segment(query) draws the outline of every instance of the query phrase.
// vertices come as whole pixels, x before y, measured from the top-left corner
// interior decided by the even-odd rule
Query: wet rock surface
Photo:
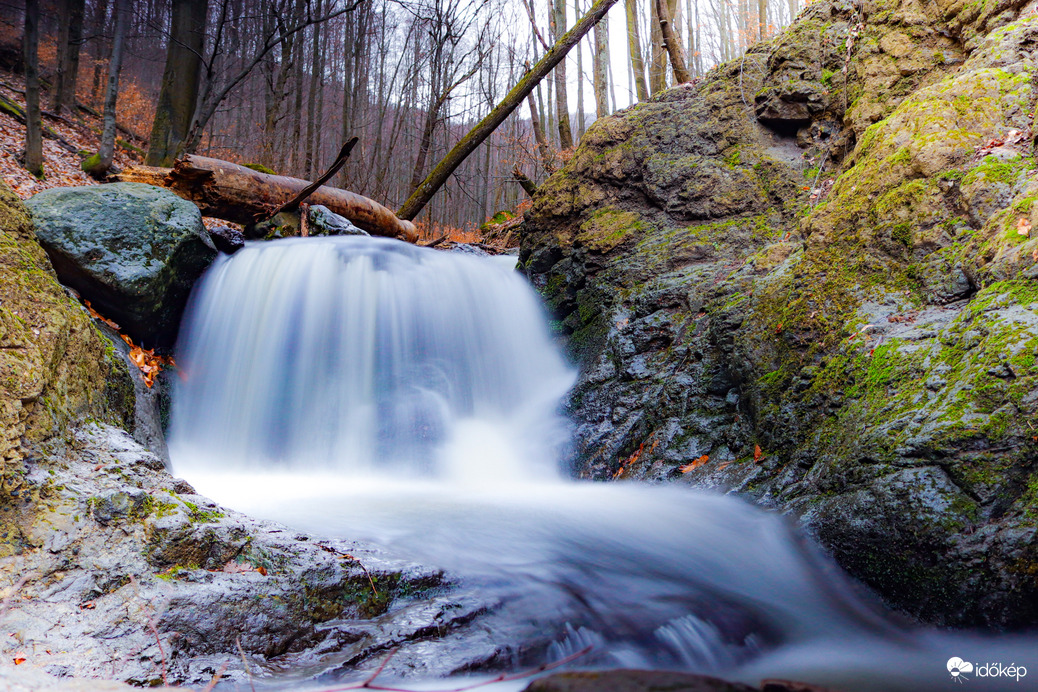
[[[268,678],[286,669],[322,671],[339,667],[351,674],[375,668],[394,647],[399,662],[385,669],[388,676],[414,672],[408,661],[417,657],[428,674],[444,675],[490,654],[470,641],[466,650],[450,645],[450,635],[488,607],[463,592],[454,592],[441,572],[392,557],[372,547],[347,541],[320,540],[274,523],[254,520],[223,508],[198,495],[190,485],[165,473],[162,461],[115,427],[89,426],[74,433],[72,445],[27,464],[26,491],[9,502],[7,512],[23,537],[12,554],[0,560],[0,587],[7,598],[0,622],[8,634],[0,645],[0,657],[26,659],[20,666],[60,678],[100,677],[144,687],[167,682],[188,685],[206,684],[221,667],[226,681]]]
[[[795,515],[850,572],[880,592],[890,604],[932,623],[1021,628],[1038,623],[1038,429],[1038,289],[1038,241],[1020,233],[1021,220],[1038,225],[1038,182],[1034,162],[1037,17],[1020,2],[993,7],[897,2],[811,4],[788,31],[702,78],[594,123],[569,164],[541,186],[523,232],[521,262],[553,312],[554,326],[582,371],[568,406],[578,425],[574,469],[585,478],[666,480],[734,490]]]
[[[198,207],[165,189],[140,183],[114,183],[106,185],[51,189],[40,193],[26,201],[35,225],[37,238],[48,254],[60,280],[90,300],[100,313],[120,324],[121,329],[144,347],[173,346],[190,289],[217,253],[203,226]]]

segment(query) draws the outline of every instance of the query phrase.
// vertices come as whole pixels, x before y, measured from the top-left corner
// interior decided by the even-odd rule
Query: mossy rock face
[[[90,300],[98,311],[120,324],[122,330],[146,348],[174,344],[181,316],[192,286],[217,253],[204,229],[198,207],[165,189],[140,183],[113,183],[107,185],[49,189],[26,201],[35,222],[37,238],[46,250],[61,280]]]
[[[0,179],[0,504],[6,508],[9,502],[21,507],[25,499],[17,500],[22,483],[22,460],[34,446],[64,433],[70,424],[89,418],[108,421],[127,427],[132,427],[134,403],[133,386],[125,363],[117,356],[110,342],[95,329],[84,309],[75,303],[59,285],[45,253],[35,240],[32,223],[26,209],[6,184]]]
[[[893,1],[861,4],[813,3],[790,29],[733,63],[718,67],[693,87],[679,87],[594,124],[568,165],[543,184],[528,215],[520,260],[542,294],[583,373],[568,405],[579,426],[574,468],[582,477],[669,480],[735,489],[795,515],[847,569],[901,609],[933,623],[1008,628],[1038,624],[1038,338],[1038,242],[1020,228],[1038,229],[1038,177],[1034,158],[1038,17],[1016,17],[1021,3],[988,3],[998,8]],[[677,468],[705,455],[709,460],[685,474]]]

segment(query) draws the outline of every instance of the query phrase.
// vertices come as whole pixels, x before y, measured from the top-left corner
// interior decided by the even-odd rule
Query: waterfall
[[[181,376],[174,399],[171,440],[175,457],[199,464],[219,463],[222,468],[328,469],[347,474],[403,474],[446,478],[546,478],[554,476],[558,449],[568,435],[556,409],[575,377],[551,342],[537,298],[521,276],[485,259],[425,249],[383,238],[330,237],[250,244],[232,257],[221,256],[196,289],[177,351]]]
[[[174,468],[200,490],[228,506],[322,536],[367,540],[417,561],[445,569],[463,592],[487,605],[474,626],[438,640],[414,642],[410,654],[427,670],[443,674],[490,659],[533,665],[595,647],[583,665],[686,669],[757,683],[767,677],[798,679],[848,690],[947,690],[949,657],[1030,665],[1036,650],[1033,637],[983,637],[915,629],[890,616],[784,519],[730,496],[629,482],[585,483],[566,479],[556,469],[570,431],[557,410],[575,376],[552,341],[537,296],[524,280],[497,261],[419,248],[386,239],[348,237],[254,243],[212,265],[191,299],[179,346],[180,381],[174,393],[170,446]],[[983,689],[1018,689],[1015,681],[984,680]]]

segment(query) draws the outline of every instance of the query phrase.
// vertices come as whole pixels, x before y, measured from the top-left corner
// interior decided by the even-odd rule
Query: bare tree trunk
[[[312,42],[311,78],[309,88],[307,124],[304,163],[304,176],[308,179],[312,177],[314,172],[314,142],[315,122],[318,115],[316,111],[316,104],[318,88],[320,84],[321,58],[320,33],[320,25],[313,26]],[[317,0],[317,15],[321,14],[321,0]]]
[[[527,99],[531,115],[531,126],[534,132],[536,142],[542,165],[546,173],[550,175],[555,172],[554,158],[537,111],[535,100],[532,92],[527,95]]]
[[[39,40],[39,20],[40,14],[38,0],[26,0],[25,9],[25,22],[23,40],[24,71],[26,84],[26,135],[24,157],[24,167],[36,177],[42,178],[44,174],[43,167],[41,110],[39,100],[38,52]]]
[[[101,36],[105,27],[108,5],[108,0],[98,0],[94,5],[93,24],[94,37],[93,42],[94,63],[91,96],[94,101],[92,105],[96,105],[96,99],[100,98],[103,71],[102,67],[104,54],[103,43]]]
[[[577,128],[577,142],[581,139],[586,129],[584,105],[584,81],[583,58],[583,50],[578,43],[577,50],[577,64],[578,70],[577,93],[577,115],[578,119]],[[574,0],[574,16],[580,16],[581,11],[580,0]]]
[[[566,76],[566,61],[562,60],[554,70],[558,128],[561,149],[569,149],[573,147],[573,138],[569,114],[567,81]],[[550,25],[552,40],[557,41],[566,28],[566,0],[554,0],[554,6],[551,13],[552,20]]]
[[[593,82],[596,105],[596,117],[601,118],[609,114],[608,89],[608,75],[607,66],[609,59],[608,45],[607,22],[595,24],[594,30],[595,50],[594,59]]]
[[[666,89],[666,78],[667,56],[660,27],[660,21],[656,3],[651,1],[649,5],[650,13],[650,39],[651,47],[649,71],[649,85],[650,93],[654,95]]]
[[[178,0],[172,3],[171,31],[161,89],[150,139],[146,164],[153,166],[168,166],[182,151],[192,124],[198,96],[202,55],[208,6],[208,0]]]
[[[103,130],[98,154],[99,160],[97,167],[91,167],[90,173],[97,176],[107,173],[113,163],[116,128],[116,107],[118,95],[119,78],[122,64],[126,31],[130,13],[130,0],[114,0],[115,25],[111,55],[109,63],[109,74],[104,107]]]
[[[768,7],[767,0],[757,0],[758,10],[759,40],[763,41],[766,37],[767,31],[767,9]]]
[[[527,74],[513,87],[499,104],[457,143],[433,169],[427,177],[415,190],[397,213],[401,219],[412,219],[418,214],[454,171],[519,105],[536,86],[566,55],[592,27],[600,21],[617,0],[596,0],[587,14],[577,22]]]
[[[684,83],[691,80],[685,62],[680,42],[674,31],[667,0],[655,0],[656,8],[660,23],[661,33],[672,64],[674,76],[677,83]]]
[[[627,26],[629,54],[633,71],[638,101],[644,101],[650,97],[645,75],[645,64],[642,52],[640,30],[638,20],[638,13],[636,0],[625,0],[625,7]]]
[[[52,97],[52,110],[59,114],[68,111],[74,111],[80,51],[81,46],[85,0],[62,0],[58,3],[60,24],[58,43],[58,65]]]

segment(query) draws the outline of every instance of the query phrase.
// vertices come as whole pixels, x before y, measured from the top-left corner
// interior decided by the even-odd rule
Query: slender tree
[[[573,138],[569,114],[566,61],[562,60],[554,70],[559,144],[561,149],[569,149],[573,147]],[[556,41],[566,30],[566,0],[555,0],[551,9],[552,20],[550,24],[552,41]]]
[[[43,178],[42,127],[39,94],[38,52],[39,40],[39,20],[40,14],[38,0],[26,0],[23,45],[24,70],[26,85],[26,134],[24,156],[24,167],[38,178]]]
[[[82,44],[83,22],[85,0],[60,0],[58,7],[59,12],[58,63],[52,97],[52,110],[58,113],[74,110],[79,63],[80,49]]]
[[[638,100],[642,101],[649,99],[649,91],[645,76],[645,64],[642,52],[637,0],[625,0],[625,13],[627,25],[628,45],[628,50]]]
[[[115,0],[114,10],[115,22],[111,55],[109,61],[109,74],[106,90],[103,117],[103,130],[98,154],[95,161],[88,160],[83,167],[96,177],[104,176],[113,164],[116,133],[116,107],[118,98],[120,73],[122,66],[127,25],[131,14],[130,0]]]

